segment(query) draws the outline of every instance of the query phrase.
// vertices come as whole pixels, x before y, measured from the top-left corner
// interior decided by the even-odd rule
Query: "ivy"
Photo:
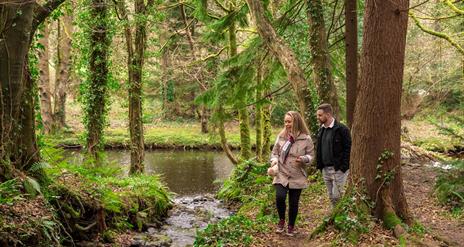
[[[111,52],[110,46],[112,38],[116,32],[114,15],[109,10],[109,2],[104,0],[100,1],[81,0],[78,4],[76,23],[79,31],[75,33],[74,47],[78,52],[74,63],[78,76],[82,79],[79,90],[79,98],[84,114],[83,119],[83,123],[86,128],[85,136],[88,145],[91,140],[89,135],[91,131],[97,139],[95,144],[97,150],[101,150],[104,142],[103,137],[103,130],[107,123],[107,116],[109,99],[108,98],[108,90],[118,88],[118,84],[114,79],[110,71],[111,65],[109,59]],[[99,8],[92,8],[92,5],[97,6],[97,4],[103,4],[107,6]]]

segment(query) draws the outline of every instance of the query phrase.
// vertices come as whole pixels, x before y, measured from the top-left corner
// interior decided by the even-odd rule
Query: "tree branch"
[[[453,11],[459,15],[464,15],[464,10],[462,10],[458,8],[449,0],[445,0],[445,4],[450,7]]]
[[[56,9],[66,0],[49,0],[43,5],[37,4],[36,2],[36,6],[34,12],[34,17],[32,25],[31,34],[31,38],[32,38],[39,25],[44,22],[45,19]]]
[[[448,35],[444,33],[434,31],[423,26],[412,12],[409,12],[409,15],[414,21],[419,28],[426,33],[430,34],[437,37],[447,40],[451,45],[458,49],[459,52],[463,55],[464,55],[464,49],[457,43]]]

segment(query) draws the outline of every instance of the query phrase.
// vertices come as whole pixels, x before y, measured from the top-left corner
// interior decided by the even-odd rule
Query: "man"
[[[348,173],[350,160],[351,140],[350,130],[344,125],[337,121],[333,116],[333,110],[331,105],[326,103],[320,105],[317,110],[317,118],[321,126],[318,132],[317,141],[317,151],[316,156],[317,164],[317,168],[322,171],[323,178],[327,188],[329,197],[333,208],[346,190],[344,189]]]

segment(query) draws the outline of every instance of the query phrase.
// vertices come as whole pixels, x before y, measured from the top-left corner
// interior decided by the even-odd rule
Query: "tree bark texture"
[[[41,115],[44,128],[44,133],[49,134],[52,128],[53,117],[50,86],[50,81],[49,58],[49,28],[47,23],[45,23],[42,32],[41,31],[42,36],[39,40],[39,42],[44,48],[38,51],[39,67],[39,84],[38,82]]]
[[[27,56],[30,44],[30,33],[32,29],[34,2],[24,1],[24,3],[4,3],[0,4],[0,76],[1,91],[0,98],[1,103],[0,120],[0,162],[3,164],[0,167],[0,180],[3,181],[12,177],[13,167],[22,165],[21,162],[25,154],[22,153],[18,147],[21,136],[21,116],[23,97],[26,87],[24,78]],[[19,11],[23,14],[18,15]]]
[[[256,23],[258,32],[262,39],[273,55],[277,58],[284,68],[287,74],[287,77],[292,86],[294,92],[297,97],[300,112],[308,126],[311,126],[311,124],[314,120],[310,119],[311,114],[314,110],[308,85],[308,83],[304,77],[304,73],[299,65],[294,53],[276,33],[269,21],[264,15],[264,9],[262,1],[256,0],[247,0],[251,12]]]
[[[403,189],[400,160],[400,137],[401,133],[400,110],[407,25],[408,17],[407,10],[409,4],[408,0],[381,1],[369,0],[365,4],[363,43],[361,62],[361,75],[359,85],[358,98],[356,102],[354,121],[352,129],[353,135],[353,143],[351,153],[351,167],[354,184],[364,184],[369,196],[375,203],[374,215],[386,223],[393,217],[399,216],[409,224],[411,219]],[[392,156],[387,155],[390,151]]]
[[[34,1],[12,1],[0,4],[0,83],[1,87],[0,96],[0,163],[0,180],[9,179],[17,175],[16,170],[26,171],[35,163],[39,161],[40,157],[36,142],[35,129],[34,94],[34,82],[30,76],[28,65],[28,54],[32,38],[37,28],[53,10],[61,4],[64,0],[51,0],[41,6]],[[43,171],[39,170],[32,174],[41,177]]]
[[[131,163],[130,174],[141,173],[144,171],[144,167],[143,163],[144,159],[144,141],[142,115],[142,74],[146,44],[146,21],[142,19],[139,20],[135,19],[135,39],[132,38],[132,29],[130,25],[124,1],[121,0],[118,6],[125,22],[124,26],[126,41],[128,56],[128,67],[129,103],[129,121],[131,144]],[[137,18],[147,14],[147,8],[153,5],[153,1],[150,0],[146,6],[143,0],[136,0],[134,8]]]
[[[346,75],[346,112],[348,127],[351,128],[353,121],[354,109],[356,101],[356,97],[358,76],[358,51],[357,53],[358,44],[357,33],[358,35],[357,22],[357,0],[345,0],[345,43]]]
[[[71,81],[71,57],[72,41],[71,36],[73,32],[73,27],[72,23],[73,19],[72,12],[69,12],[62,16],[59,22],[63,24],[58,28],[59,35],[58,44],[58,48],[57,55],[58,53],[56,76],[55,88],[54,93],[54,113],[53,117],[54,123],[54,130],[60,130],[65,126],[66,122],[66,110],[65,106],[66,104],[67,90]]]
[[[90,37],[90,47],[91,51],[89,65],[90,75],[89,92],[90,96],[88,100],[90,101],[86,109],[87,119],[87,151],[94,157],[97,162],[99,161],[98,152],[102,150],[103,146],[102,140],[105,123],[105,114],[108,73],[108,53],[109,45],[107,21],[108,17],[107,2],[104,0],[92,0],[90,8],[91,19],[95,24],[92,29]]]
[[[335,116],[339,119],[339,107],[337,91],[333,78],[331,70],[330,59],[327,42],[327,33],[325,27],[325,22],[323,14],[322,0],[307,0],[307,13],[310,30],[309,37],[309,44],[311,51],[311,55],[312,57],[311,62],[313,69],[313,77],[315,85],[316,85],[320,101],[324,103],[329,103],[332,105]]]

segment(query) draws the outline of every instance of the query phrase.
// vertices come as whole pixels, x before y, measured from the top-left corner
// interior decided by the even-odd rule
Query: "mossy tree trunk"
[[[262,87],[262,72],[261,59],[258,59],[257,65],[256,81],[257,85],[256,90],[256,99],[257,103],[255,107],[255,120],[256,142],[256,157],[259,162],[263,161],[263,125],[263,110],[262,103],[258,101],[260,101],[263,95],[261,87]]]
[[[92,28],[90,36],[90,59],[89,63],[90,79],[88,103],[85,110],[87,121],[86,127],[87,131],[87,152],[91,155],[98,164],[100,160],[98,153],[103,150],[103,134],[106,118],[105,114],[107,101],[108,63],[108,53],[110,42],[108,38],[108,9],[106,0],[92,0],[90,8],[90,20]]]
[[[327,35],[323,13],[322,0],[307,0],[307,13],[310,30],[309,37],[309,44],[312,58],[311,62],[313,69],[313,78],[318,92],[319,98],[322,102],[331,104],[333,108],[335,116],[339,117],[339,106],[337,92],[331,71],[330,58],[327,42]]]
[[[406,36],[408,16],[407,11],[409,4],[408,0],[381,1],[369,0],[365,4],[363,43],[361,62],[361,74],[353,126],[353,143],[351,153],[351,168],[354,185],[364,186],[370,199],[375,202],[374,215],[383,221],[388,228],[396,227],[399,222],[398,217],[411,224],[411,218],[404,193],[401,173],[400,154],[400,138],[401,132],[400,109]]]
[[[243,94],[237,99],[239,108],[238,113],[240,133],[240,159],[245,160],[249,159],[251,156],[251,149],[250,130],[250,126],[249,113],[246,105],[246,101],[247,93],[243,91]],[[237,55],[237,43],[235,22],[232,22],[229,27],[228,31],[229,35],[229,46],[230,58],[231,58]],[[232,80],[236,80],[238,77],[237,72],[234,68],[232,75]]]
[[[267,20],[264,14],[264,9],[262,1],[256,0],[247,0],[252,15],[256,23],[258,32],[261,37],[273,56],[277,58],[284,68],[287,74],[287,77],[292,86],[294,92],[297,97],[300,112],[308,125],[309,127],[315,121],[309,117],[314,110],[308,83],[304,77],[304,73],[299,64],[294,53],[276,33],[269,20]]]
[[[143,0],[136,0],[134,8],[135,10],[135,40],[132,38],[133,32],[129,22],[125,4],[123,0],[118,3],[119,10],[122,14],[124,22],[124,27],[128,56],[127,61],[128,67],[129,103],[129,122],[131,145],[131,163],[130,174],[141,173],[144,171],[144,167],[143,163],[144,157],[144,141],[142,117],[142,74],[146,44],[146,21],[145,16],[149,7],[153,5],[153,0],[149,0],[146,6]]]
[[[57,8],[63,1],[59,0],[52,0],[40,5],[33,1],[9,2],[0,4],[0,42],[0,83],[1,87],[0,102],[0,182],[18,176],[18,171],[25,172],[35,163],[39,161],[40,157],[37,146],[35,132],[35,116],[34,107],[35,85],[28,68],[28,54],[33,36],[37,28],[53,10]],[[40,169],[33,174],[41,177],[42,173]]]

